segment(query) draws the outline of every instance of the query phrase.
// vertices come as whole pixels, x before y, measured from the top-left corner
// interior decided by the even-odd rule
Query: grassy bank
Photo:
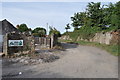
[[[110,45],[102,44],[94,42],[80,41],[73,41],[75,42],[68,40],[60,40],[60,42],[72,43],[70,42],[75,43],[77,43],[81,45],[94,46],[105,50],[115,56],[119,56],[120,54],[120,52],[118,51],[120,47],[120,45]]]

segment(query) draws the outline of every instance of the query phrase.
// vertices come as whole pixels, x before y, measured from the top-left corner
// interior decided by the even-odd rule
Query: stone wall
[[[17,32],[15,33],[20,33],[20,31],[13,26],[10,22],[5,19],[5,20],[0,21],[0,52],[2,52],[3,44],[3,38],[5,34],[6,36],[6,33]]]
[[[120,30],[119,30],[112,32],[112,38],[110,42],[112,44],[119,44],[120,46]]]
[[[105,32],[107,33],[102,32],[100,33],[96,33],[94,37],[91,39],[89,40],[92,42],[97,42],[103,44],[108,44],[106,45],[113,44],[118,44],[120,40],[119,41],[120,37],[120,30],[116,30],[118,31]]]
[[[70,35],[64,35],[58,39],[62,40],[73,40],[68,36]]]
[[[96,33],[95,35],[91,40],[90,38],[90,42],[96,42],[104,44],[110,44],[110,42],[112,38],[113,34],[112,36],[111,32],[105,32],[107,33],[100,32],[102,33]]]
[[[5,19],[6,20],[0,21],[0,34],[5,35],[6,33],[10,33],[14,31],[14,32],[18,32],[19,34],[19,30],[14,27],[10,22]]]
[[[88,40],[86,39],[80,38],[78,35],[77,41],[81,40],[85,41],[96,42],[103,44],[108,44],[106,45],[113,44],[118,44],[119,43],[120,45],[120,30],[115,30],[117,31],[106,32],[96,33],[94,37]],[[67,40],[73,40],[67,35],[68,36],[65,35],[60,38],[58,39]]]
[[[10,34],[6,34],[4,37],[3,48],[3,53],[6,55],[16,53],[18,52],[29,51],[33,52],[35,50],[34,45],[34,38],[31,36],[27,36],[24,34],[12,33],[8,33]],[[23,40],[23,46],[8,46],[8,40]]]

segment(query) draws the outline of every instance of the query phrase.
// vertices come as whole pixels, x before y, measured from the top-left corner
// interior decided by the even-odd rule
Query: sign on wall
[[[14,46],[23,46],[23,40],[10,40],[8,41],[9,47]]]

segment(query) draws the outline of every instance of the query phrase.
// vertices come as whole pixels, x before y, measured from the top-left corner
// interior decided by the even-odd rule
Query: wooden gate
[[[46,49],[51,48],[51,38],[47,37],[35,37],[35,43],[36,49]]]

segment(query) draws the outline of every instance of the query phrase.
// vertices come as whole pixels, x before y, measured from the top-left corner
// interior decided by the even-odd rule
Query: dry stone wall
[[[10,34],[6,34],[4,37],[3,48],[3,53],[6,55],[10,54],[11,55],[14,53],[26,51],[31,51],[32,53],[35,49],[34,44],[34,38],[31,36],[27,36],[24,34],[12,33],[8,33]],[[23,46],[9,46],[8,41],[11,40],[23,40]]]
[[[104,44],[110,44],[110,42],[112,38],[113,34],[112,36],[111,32],[105,32],[107,33],[100,32],[102,33],[96,33],[94,37],[91,39],[89,40],[92,42],[96,42]]]
[[[112,44],[119,44],[120,46],[120,30],[119,30],[112,32],[112,38],[110,42]]]
[[[114,31],[103,33],[105,32],[97,33],[96,33],[94,37],[91,39],[89,40],[92,42],[97,42],[103,44],[108,44],[106,45],[113,44],[118,44],[120,40],[120,30],[116,30],[118,31]]]
[[[117,31],[105,32],[96,33],[94,37],[88,40],[86,39],[80,38],[78,35],[77,41],[81,40],[85,41],[96,42],[103,44],[108,44],[106,45],[113,44],[120,44],[120,30],[115,30]],[[58,39],[67,40],[71,40],[73,39],[69,39],[71,38],[67,35],[68,36],[65,35],[60,38]]]

